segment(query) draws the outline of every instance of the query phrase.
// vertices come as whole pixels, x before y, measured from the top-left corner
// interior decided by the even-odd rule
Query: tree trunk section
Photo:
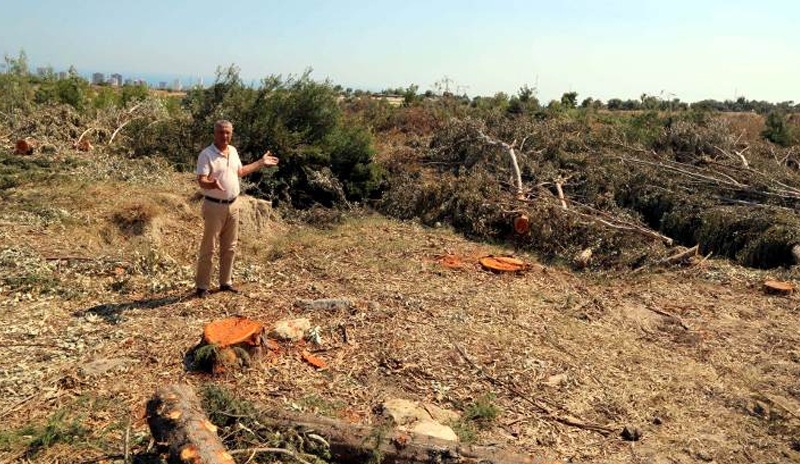
[[[147,421],[153,436],[160,445],[167,449],[170,463],[211,464],[235,464],[234,460],[225,448],[216,433],[216,428],[207,418],[200,405],[199,400],[189,385],[169,385],[159,389],[147,404]]]
[[[360,464],[377,459],[383,464],[413,464],[417,463],[468,464],[558,464],[556,461],[510,452],[502,449],[461,444],[424,435],[394,430],[390,427],[386,428],[347,423],[333,419],[302,415],[284,416],[280,418],[270,419],[267,425],[282,429],[298,429],[302,431],[312,430],[324,438],[330,444],[331,461],[340,464]]]

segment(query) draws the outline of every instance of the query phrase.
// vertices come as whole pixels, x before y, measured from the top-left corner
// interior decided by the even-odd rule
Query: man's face
[[[215,127],[214,134],[214,142],[217,147],[221,148],[225,148],[231,142],[232,138],[233,131],[232,127],[227,125]]]

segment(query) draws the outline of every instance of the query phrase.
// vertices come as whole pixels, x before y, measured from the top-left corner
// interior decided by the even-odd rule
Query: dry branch
[[[491,145],[502,147],[509,155],[511,159],[514,172],[517,191],[517,196],[523,195],[523,188],[520,169],[516,153],[514,147],[515,141],[511,144],[489,137],[484,132],[479,130],[478,133],[485,142]]]
[[[317,417],[295,415],[285,416],[278,418],[264,418],[265,425],[282,429],[298,429],[307,433],[312,431],[330,445],[331,461],[341,464],[361,464],[379,458],[381,463],[389,464],[396,463],[410,464],[415,463],[489,464],[545,464],[550,461],[506,451],[498,448],[467,445],[414,433],[347,423],[333,419]]]

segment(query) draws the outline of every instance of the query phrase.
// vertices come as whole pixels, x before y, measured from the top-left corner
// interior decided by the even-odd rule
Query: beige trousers
[[[211,281],[212,265],[212,259],[217,241],[219,239],[219,250],[220,258],[219,285],[231,285],[233,264],[238,240],[239,210],[239,201],[229,204],[222,204],[204,200],[202,206],[202,214],[204,221],[204,231],[199,253],[196,278],[196,289],[209,289]]]

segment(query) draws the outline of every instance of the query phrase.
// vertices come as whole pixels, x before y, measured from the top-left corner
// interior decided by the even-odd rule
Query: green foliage
[[[249,417],[251,421],[255,420],[256,409],[253,404],[245,400],[238,398],[228,390],[222,386],[211,383],[207,383],[202,386],[200,390],[201,401],[203,409],[207,414],[211,422],[220,427],[233,426],[240,418]]]
[[[149,91],[146,84],[140,84],[136,85],[124,85],[122,88],[120,98],[120,104],[124,107],[128,106],[128,103],[145,100],[149,95]]]
[[[27,59],[27,55],[21,50],[16,58],[6,55],[4,56],[5,72],[0,75],[0,112],[10,115],[17,111],[25,111],[29,110],[34,99],[35,90],[30,78]]]
[[[473,422],[482,427],[489,426],[487,425],[497,419],[500,413],[500,408],[493,403],[496,399],[495,394],[489,393],[477,399],[466,407],[462,416],[463,420]]]
[[[274,75],[264,79],[258,88],[245,86],[241,81],[236,67],[219,70],[216,83],[208,89],[196,89],[190,92],[185,101],[190,123],[189,132],[193,156],[209,143],[214,121],[227,118],[235,124],[235,144],[245,164],[259,157],[268,149],[281,159],[277,171],[261,171],[253,176],[257,192],[263,196],[286,200],[298,207],[307,207],[317,203],[329,206],[346,201],[360,201],[370,197],[380,185],[381,173],[373,163],[372,134],[352,121],[345,121],[336,90],[329,82],[317,82],[311,79],[309,70],[298,77],[281,78]]]
[[[0,449],[8,449],[12,447],[22,445],[27,448],[24,456],[28,459],[34,458],[42,451],[58,443],[73,443],[89,434],[89,430],[81,424],[80,418],[70,417],[66,409],[57,410],[43,425],[29,425],[17,430],[0,432]]]
[[[797,137],[788,122],[785,112],[781,111],[771,111],[768,115],[765,122],[765,128],[761,135],[766,139],[781,146],[786,147],[793,145],[797,142]]]
[[[573,91],[567,92],[562,95],[560,102],[562,106],[569,109],[573,109],[577,107],[577,101],[578,93]]]

